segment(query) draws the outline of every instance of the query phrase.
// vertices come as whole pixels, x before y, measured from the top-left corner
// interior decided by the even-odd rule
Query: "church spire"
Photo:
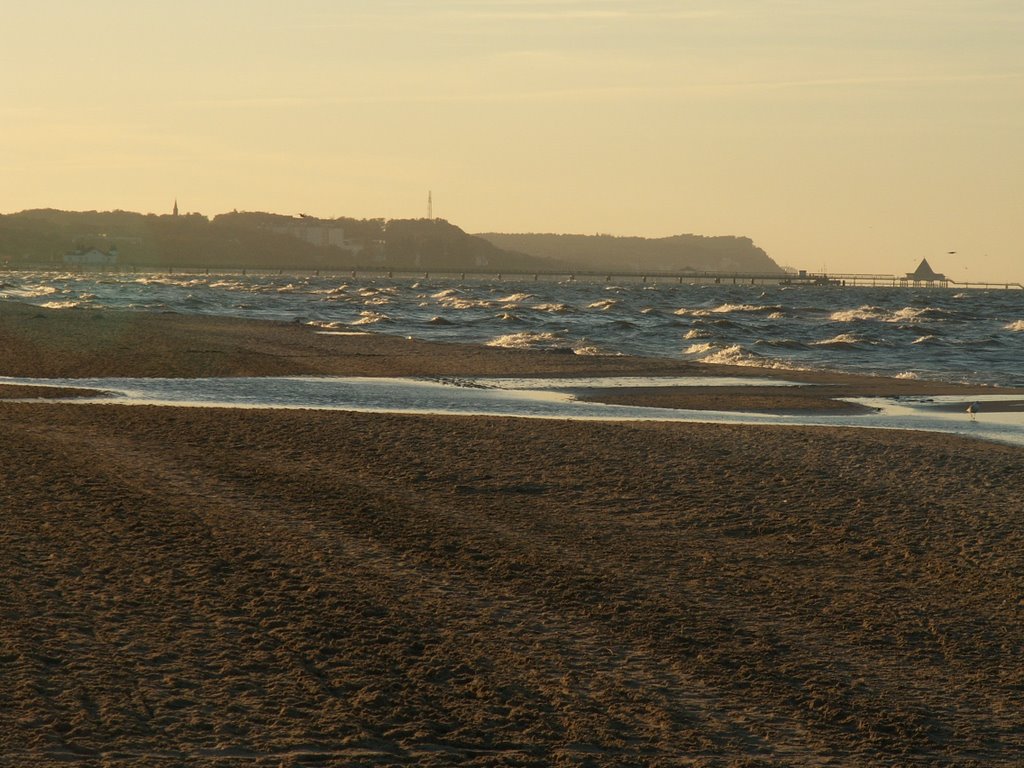
[[[175,198],[173,209],[173,216],[176,217],[179,215],[179,211],[177,201]]]

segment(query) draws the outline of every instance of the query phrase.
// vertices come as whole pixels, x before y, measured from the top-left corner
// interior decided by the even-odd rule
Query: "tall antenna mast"
[[[433,221],[432,202],[432,191],[428,191],[428,219]]]

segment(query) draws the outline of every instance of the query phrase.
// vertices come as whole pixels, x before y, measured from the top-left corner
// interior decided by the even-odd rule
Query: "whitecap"
[[[694,344],[688,347],[684,352],[684,354],[691,355],[699,355],[708,353],[718,348],[716,344],[709,342],[706,343]]]
[[[503,304],[518,304],[529,300],[535,298],[535,295],[527,293],[515,293],[505,297],[496,299],[495,302]]]
[[[829,316],[829,320],[836,322],[850,322],[868,320],[882,320],[887,314],[885,310],[879,307],[865,305],[855,309],[845,310],[841,310],[834,312]]]
[[[525,331],[516,333],[503,335],[486,342],[486,346],[508,348],[525,349],[541,347],[550,347],[560,344],[561,340],[556,334],[549,332],[537,332]]]
[[[354,321],[349,325],[367,325],[391,320],[387,315],[369,310],[367,310],[360,313],[360,319]]]
[[[784,370],[801,370],[800,368],[790,363],[765,357],[745,349],[740,345],[731,345],[711,353],[701,358],[700,362],[711,364],[766,368]]]
[[[79,309],[88,307],[88,303],[77,301],[70,300],[66,301],[55,301],[45,302],[39,305],[44,308],[53,309]]]
[[[324,329],[336,329],[344,326],[343,323],[336,321],[310,320],[305,323],[305,325],[312,327]]]
[[[484,300],[460,298],[450,298],[441,301],[442,306],[447,308],[456,310],[479,309],[489,309],[494,307],[494,303],[489,301]]]
[[[595,346],[589,345],[583,345],[581,346],[577,346],[573,348],[573,354],[581,356],[602,356],[607,354]]]
[[[38,286],[33,288],[29,288],[19,291],[11,291],[12,295],[17,295],[24,298],[37,298],[39,297],[53,295],[61,292],[60,290],[52,286]]]
[[[900,309],[892,313],[891,317],[886,318],[886,322],[915,322],[921,318],[934,319],[949,318],[953,314],[940,308],[930,307],[917,308],[908,306]]]
[[[843,333],[831,338],[812,342],[812,346],[831,347],[836,347],[853,346],[868,342],[855,334]]]
[[[606,311],[613,308],[619,304],[619,300],[613,299],[602,300],[596,301],[588,305],[587,309],[595,309],[603,311]]]
[[[1014,332],[1024,332],[1024,320],[1018,320],[1013,322],[1006,325],[1004,329]]]
[[[761,305],[724,303],[710,311],[718,314],[737,313],[768,313],[781,311],[783,307],[776,305]]]
[[[456,289],[446,289],[431,295],[431,299],[432,298],[440,300],[448,299],[456,297],[460,295],[460,291]]]

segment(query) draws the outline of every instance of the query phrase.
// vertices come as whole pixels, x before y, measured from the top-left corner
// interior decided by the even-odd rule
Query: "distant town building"
[[[87,249],[77,249],[64,255],[63,260],[64,264],[79,266],[111,266],[117,264],[119,255],[116,246],[112,246],[108,251],[102,251],[94,247]]]
[[[177,200],[175,199],[173,207],[173,213],[172,215],[177,218],[179,214],[179,210]]]
[[[943,274],[935,272],[931,267],[926,259],[922,259],[921,263],[913,273],[906,273],[906,276],[900,279],[900,287],[948,287],[948,278]]]
[[[270,228],[276,233],[290,236],[316,246],[330,246],[342,248],[353,249],[353,244],[346,241],[343,228],[331,222],[309,217],[303,217],[299,219],[291,219],[286,223],[274,225]]]

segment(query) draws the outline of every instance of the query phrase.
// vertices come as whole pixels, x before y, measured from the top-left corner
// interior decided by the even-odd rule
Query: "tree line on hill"
[[[706,238],[693,235],[656,239],[571,235],[472,235],[442,219],[374,219],[295,217],[263,212],[231,212],[208,218],[200,214],[160,215],[121,211],[79,212],[40,209],[0,216],[0,261],[10,267],[62,267],[65,253],[94,248],[105,253],[116,247],[120,266],[130,268],[321,270],[379,269],[391,270],[520,272],[629,271],[676,272],[690,270],[781,272],[780,268],[747,238]]]

